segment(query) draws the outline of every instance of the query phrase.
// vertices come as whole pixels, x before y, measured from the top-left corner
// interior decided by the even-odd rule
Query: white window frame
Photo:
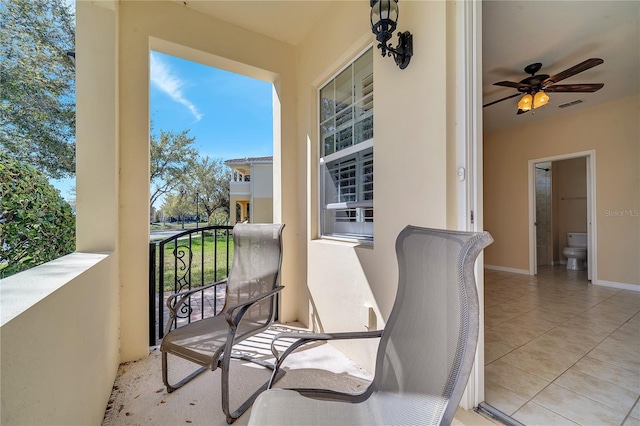
[[[333,82],[346,70],[353,67],[356,62],[366,54],[373,54],[373,46],[369,45],[356,54],[348,63],[318,86],[316,100],[318,107],[317,121],[318,151],[319,164],[317,185],[318,193],[318,224],[319,234],[321,238],[363,242],[368,243],[373,242],[373,199],[342,202],[325,203],[325,178],[326,168],[329,163],[339,159],[348,157],[367,150],[373,149],[375,135],[369,139],[356,143],[338,151],[322,156],[323,148],[325,141],[322,134],[322,110],[321,105],[322,97],[321,90]],[[329,210],[338,211],[347,209],[346,215],[356,218],[355,222],[347,221],[353,224],[351,232],[329,231],[325,228],[325,213]],[[362,192],[363,184],[360,180],[356,182],[358,197]],[[356,122],[355,112],[349,121],[354,129]],[[356,178],[360,176],[363,170],[362,164],[357,167]],[[354,91],[351,101],[351,108],[357,104]],[[334,137],[338,134],[339,130],[337,125],[334,131]],[[342,222],[334,218],[333,225]],[[359,98],[358,102],[364,100],[367,96]],[[375,114],[371,105],[371,116]],[[355,130],[351,138],[356,137]],[[371,103],[376,98],[374,94]],[[338,143],[335,138],[333,143]]]

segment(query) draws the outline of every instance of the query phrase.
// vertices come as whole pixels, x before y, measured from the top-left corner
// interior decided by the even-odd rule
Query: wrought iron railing
[[[165,324],[168,315],[166,301],[170,295],[186,290],[190,290],[226,278],[230,267],[233,254],[232,226],[208,226],[182,232],[161,241],[149,243],[149,345],[154,346],[163,336]],[[203,292],[193,293],[179,320],[184,323],[215,315],[221,310],[224,304],[224,284],[213,290],[213,295]]]

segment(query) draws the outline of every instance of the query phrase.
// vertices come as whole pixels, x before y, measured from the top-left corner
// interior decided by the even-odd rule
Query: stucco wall
[[[381,328],[391,309],[397,285],[397,264],[395,254],[395,239],[403,227],[409,224],[444,228],[447,224],[446,166],[447,162],[447,121],[446,109],[447,59],[446,55],[447,15],[445,2],[406,2],[401,5],[400,30],[410,30],[414,35],[414,55],[408,69],[400,70],[391,58],[382,58],[374,45],[374,183],[375,199],[374,242],[372,246],[318,239],[318,166],[317,89],[352,58],[375,41],[369,28],[369,2],[345,2],[335,6],[331,32],[322,27],[315,28],[297,50],[299,106],[297,115],[299,125],[298,144],[306,150],[299,158],[309,191],[304,194],[306,217],[307,260],[308,264],[307,287],[300,297],[301,314],[300,321],[308,321],[317,329],[326,331],[366,330],[362,320],[365,305],[373,307]],[[347,344],[340,346],[359,363],[371,367],[375,343],[357,342],[351,346]]]
[[[596,240],[598,247],[597,276],[594,282],[640,285],[640,265],[637,260],[640,249],[640,188],[640,129],[637,122],[640,112],[640,95],[562,115],[556,118],[484,134],[485,225],[495,238],[495,242],[485,250],[487,264],[519,269],[528,269],[528,189],[527,160],[595,149],[596,166],[595,187],[597,204],[595,213],[597,226]]]
[[[140,195],[149,193],[149,49],[155,50],[274,83],[274,169],[279,172],[274,178],[274,220],[288,224],[283,235],[286,250],[283,261],[283,282],[287,283],[289,291],[283,295],[281,318],[286,321],[297,319],[295,305],[290,301],[304,277],[299,268],[298,254],[303,250],[297,229],[297,207],[293,199],[280,196],[286,193],[297,193],[297,181],[293,167],[280,168],[279,164],[295,164],[297,148],[293,135],[295,131],[295,74],[294,51],[292,46],[238,27],[192,10],[177,2],[121,2],[119,10],[119,113],[120,205],[119,209],[121,245],[122,323],[128,325],[122,336],[123,359],[135,359],[145,355],[148,348],[145,334],[147,329],[146,307],[148,302],[145,285],[147,272],[148,198]]]
[[[118,344],[118,289],[115,285],[117,264],[114,256],[74,253],[3,280],[0,286],[3,308],[0,333],[1,425],[84,425],[101,423],[119,363]],[[16,316],[10,313],[16,308]]]

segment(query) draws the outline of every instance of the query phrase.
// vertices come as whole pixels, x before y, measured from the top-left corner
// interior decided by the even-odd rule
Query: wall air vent
[[[584,102],[582,101],[584,100],[577,99],[579,100],[576,100],[562,104],[557,107],[561,108],[564,108],[576,105]]]

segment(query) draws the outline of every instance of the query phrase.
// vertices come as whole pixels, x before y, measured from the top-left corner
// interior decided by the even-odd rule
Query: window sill
[[[354,246],[360,246],[373,248],[374,244],[374,240],[370,240],[362,239],[345,237],[333,236],[321,236],[311,241],[314,242],[330,242],[339,243],[350,244]]]

